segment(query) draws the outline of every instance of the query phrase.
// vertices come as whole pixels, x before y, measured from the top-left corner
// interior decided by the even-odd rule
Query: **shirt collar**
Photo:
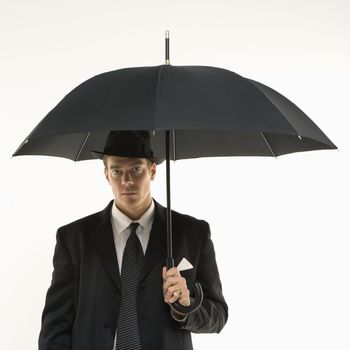
[[[130,223],[135,222],[127,216],[118,209],[114,201],[112,208],[112,219],[116,229],[117,233],[117,234],[121,234],[125,229],[129,227]],[[140,217],[137,221],[142,227],[150,231],[152,226],[155,208],[154,202],[152,199],[151,204],[144,214]]]

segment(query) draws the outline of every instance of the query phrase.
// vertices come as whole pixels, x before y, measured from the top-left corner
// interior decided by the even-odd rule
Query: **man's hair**
[[[107,168],[107,161],[108,155],[103,155],[103,156],[102,160],[105,168]],[[148,161],[150,166],[154,163],[156,162],[152,159],[146,158],[143,159],[146,159]]]
[[[105,168],[107,168],[107,156],[105,155],[104,154],[102,160]]]

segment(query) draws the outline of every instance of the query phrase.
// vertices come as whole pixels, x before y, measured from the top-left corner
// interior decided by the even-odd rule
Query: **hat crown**
[[[93,151],[93,154],[102,159],[104,155],[136,158],[144,158],[153,159],[154,155],[151,146],[151,141],[150,132],[146,131],[125,131],[111,131],[106,141],[103,151]]]

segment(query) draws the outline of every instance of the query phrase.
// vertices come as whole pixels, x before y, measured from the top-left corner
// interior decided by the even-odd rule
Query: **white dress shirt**
[[[129,225],[133,222],[138,222],[139,226],[136,231],[136,233],[141,243],[143,250],[144,254],[145,254],[149,239],[153,221],[154,217],[154,213],[155,207],[153,200],[152,200],[151,204],[145,213],[137,220],[133,221],[127,216],[119,210],[114,201],[112,208],[111,218],[114,240],[116,251],[118,263],[119,271],[121,273],[122,262],[123,258],[123,254],[126,244],[128,238],[131,232]]]

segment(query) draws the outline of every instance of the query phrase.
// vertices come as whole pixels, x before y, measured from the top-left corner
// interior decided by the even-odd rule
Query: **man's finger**
[[[169,290],[167,289],[172,288],[172,292],[176,289],[180,289],[185,287],[186,285],[185,281],[180,277],[171,277],[166,280],[165,280],[163,284],[163,289],[165,290]]]
[[[163,279],[166,279],[170,277],[181,277],[181,275],[177,268],[178,267],[175,267],[168,269],[165,267],[163,267]]]
[[[182,299],[179,299],[179,303],[184,306],[190,306],[191,302],[190,304],[190,299],[188,298],[184,299],[180,298]]]
[[[186,290],[186,291],[182,293],[178,300],[181,305],[185,306],[189,306],[190,304],[190,295],[189,290]]]

